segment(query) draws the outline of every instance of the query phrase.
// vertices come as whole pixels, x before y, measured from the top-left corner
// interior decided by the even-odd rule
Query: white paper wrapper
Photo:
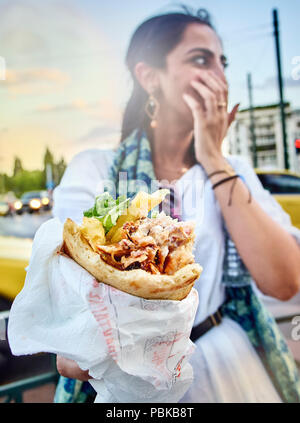
[[[97,281],[84,269],[71,259],[58,253],[62,243],[62,225],[58,219],[51,219],[42,225],[36,234],[31,258],[24,287],[13,303],[10,313],[8,328],[8,338],[13,355],[21,355],[48,352],[60,355],[76,361],[82,370],[89,370],[89,374],[94,378],[90,382],[97,392],[96,402],[178,402],[192,383],[193,375],[192,368],[188,361],[195,348],[189,338],[198,304],[198,293],[193,288],[188,297],[181,301],[155,300],[147,300],[130,295]]]

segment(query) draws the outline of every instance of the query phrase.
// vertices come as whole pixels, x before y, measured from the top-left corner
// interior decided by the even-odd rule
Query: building
[[[253,108],[255,141],[257,160],[257,167],[264,169],[284,169],[284,153],[281,124],[280,109],[279,104],[271,104],[273,105],[260,106]],[[250,109],[245,109],[238,112],[236,119],[229,130],[227,138],[229,153],[234,154],[241,155],[248,158],[254,167],[254,162],[250,121]],[[296,149],[295,144],[295,140],[300,137],[300,110],[292,110],[289,102],[285,104],[288,151],[290,170],[295,172],[300,173],[300,149]]]

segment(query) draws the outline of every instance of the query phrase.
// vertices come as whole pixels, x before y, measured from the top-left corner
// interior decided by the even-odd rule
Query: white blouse
[[[197,348],[191,359],[194,371],[194,382],[181,402],[277,402],[281,401],[247,336],[238,324],[225,317],[220,325],[212,329],[196,341]],[[195,259],[203,268],[203,272],[194,286],[199,293],[199,305],[195,320],[195,325],[201,322],[209,315],[215,312],[224,301],[224,287],[221,282],[224,254],[224,238],[221,211],[211,186],[211,182],[206,179],[202,165],[196,164],[185,173],[175,184],[175,188],[181,200],[181,212],[182,220],[194,220],[196,236],[194,253]],[[103,150],[96,149],[84,151],[75,156],[67,168],[60,184],[54,191],[54,203],[53,214],[63,222],[69,217],[80,224],[83,211],[93,206],[95,197],[103,191],[103,185],[108,176],[108,171],[115,154],[114,150]],[[267,190],[264,189],[254,171],[247,161],[236,156],[230,156],[226,158],[237,173],[244,177],[253,197],[268,214],[295,237],[300,246],[300,230],[292,226],[289,216]]]

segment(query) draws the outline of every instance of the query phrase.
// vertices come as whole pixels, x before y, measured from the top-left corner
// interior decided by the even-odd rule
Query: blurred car
[[[256,173],[262,184],[264,188],[268,190],[274,197],[279,203],[284,210],[290,215],[292,223],[296,227],[300,228],[300,175],[286,170],[279,171],[277,170],[270,171],[255,169]]]
[[[10,203],[6,201],[0,201],[0,216],[7,216],[12,214],[12,209]]]
[[[50,210],[52,205],[51,199],[46,191],[31,191],[24,193],[22,197],[14,202],[14,208],[17,214],[22,214],[23,212],[27,212],[31,213],[36,212],[42,210]]]
[[[0,297],[7,299],[12,301],[21,290],[24,284],[26,273],[25,269],[28,265],[32,249],[32,239],[0,236],[0,271],[1,275],[0,282]]]

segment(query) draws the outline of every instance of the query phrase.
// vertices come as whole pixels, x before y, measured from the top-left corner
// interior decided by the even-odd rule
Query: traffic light
[[[298,139],[295,139],[295,144],[296,154],[299,155],[300,155],[300,138],[296,138]]]

